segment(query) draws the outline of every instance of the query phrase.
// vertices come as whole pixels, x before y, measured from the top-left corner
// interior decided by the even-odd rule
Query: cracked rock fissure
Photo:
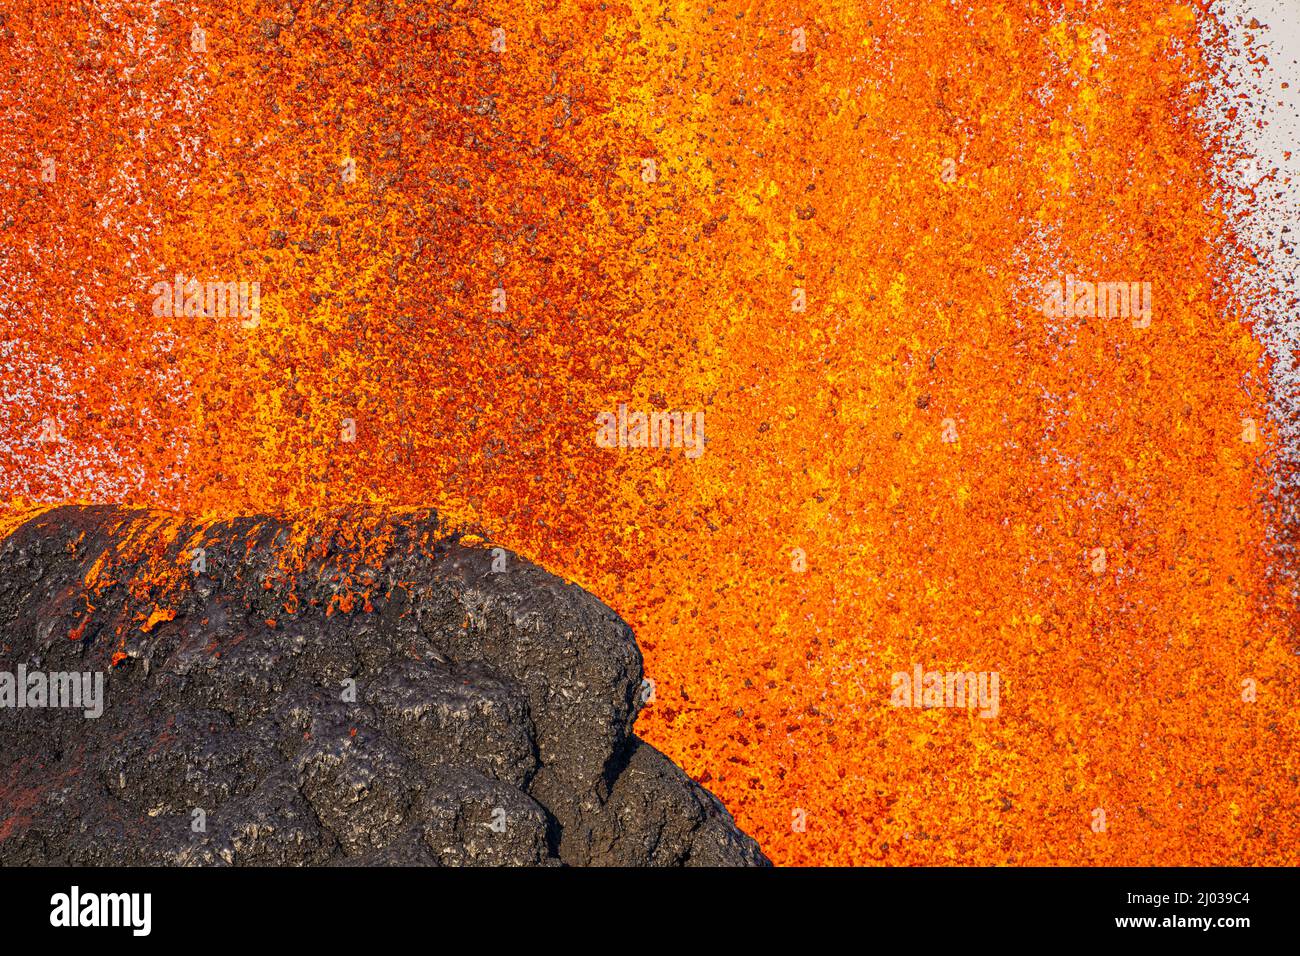
[[[451,534],[430,511],[358,511],[297,521],[252,517],[198,522],[151,510],[67,505],[32,516],[0,543],[0,682],[11,676],[103,673],[103,715],[40,703],[29,687],[0,688],[0,865],[766,865],[768,861],[715,797],[631,731],[641,702],[642,658],[630,628],[603,602],[507,551]]]

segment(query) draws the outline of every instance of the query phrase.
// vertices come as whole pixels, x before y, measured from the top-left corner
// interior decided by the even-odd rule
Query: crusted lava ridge
[[[305,518],[190,519],[162,512],[113,506],[64,506],[31,515],[0,542],[0,673],[103,673],[103,715],[88,718],[81,709],[17,705],[0,697],[0,865],[766,865],[768,861],[715,797],[632,731],[641,702],[642,658],[630,628],[597,597],[502,549],[452,533],[429,511],[364,510]]]

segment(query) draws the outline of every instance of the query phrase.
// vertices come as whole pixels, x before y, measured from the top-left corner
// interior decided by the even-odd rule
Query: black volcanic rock
[[[766,859],[715,798],[634,733],[643,663],[629,626],[598,599],[508,552],[449,533],[430,512],[364,511],[290,521],[256,518],[201,522],[153,511],[97,506],[57,508],[31,517],[0,543],[0,672],[103,672],[103,716],[88,718],[78,709],[0,707],[0,864],[765,865]]]

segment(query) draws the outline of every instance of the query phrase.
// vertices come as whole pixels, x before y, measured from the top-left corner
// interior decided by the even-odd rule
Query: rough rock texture
[[[448,534],[430,512],[355,512],[290,522],[257,518],[195,523],[162,513],[106,507],[62,507],[30,518],[0,543],[0,671],[104,672],[104,712],[96,719],[72,709],[0,707],[0,864],[754,865],[768,862],[715,798],[632,732],[640,696],[642,660],[629,626],[595,597],[499,548]]]

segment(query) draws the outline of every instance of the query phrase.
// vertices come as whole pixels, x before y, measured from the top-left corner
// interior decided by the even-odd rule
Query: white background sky
[[[1238,120],[1258,155],[1255,161],[1240,167],[1241,182],[1251,185],[1271,169],[1278,169],[1278,184],[1261,189],[1250,219],[1249,234],[1260,247],[1277,249],[1280,236],[1300,246],[1300,0],[1221,0],[1214,7],[1242,33],[1250,33],[1264,41],[1268,66],[1252,66],[1240,61],[1235,64],[1234,79],[1246,79],[1253,94]],[[1253,305],[1255,313],[1277,322],[1269,343],[1283,361],[1275,373],[1275,384],[1281,412],[1290,413],[1294,407],[1297,376],[1291,369],[1290,348],[1300,348],[1300,319],[1292,302],[1300,295],[1300,255],[1281,256],[1267,274],[1289,291],[1283,298],[1261,296]],[[1293,427],[1287,432],[1292,450],[1300,448],[1300,429]],[[1267,29],[1252,31],[1247,28],[1253,17]],[[1255,128],[1254,120],[1263,119],[1265,127]],[[1290,227],[1291,233],[1281,236],[1282,227]]]

